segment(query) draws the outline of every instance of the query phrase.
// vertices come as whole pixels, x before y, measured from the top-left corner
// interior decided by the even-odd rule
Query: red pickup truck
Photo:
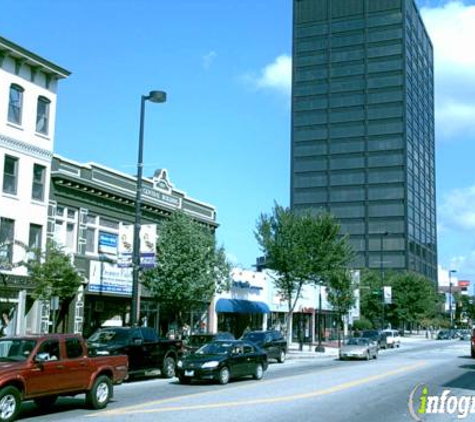
[[[0,339],[0,422],[8,422],[13,421],[19,412],[22,401],[33,400],[40,408],[53,405],[58,396],[70,396],[85,393],[87,404],[94,409],[100,409],[106,407],[113,394],[113,385],[121,383],[127,376],[128,360],[127,356],[121,355],[110,356],[104,355],[88,356],[87,346],[81,336],[72,334],[52,334],[48,335],[40,335],[5,337]]]

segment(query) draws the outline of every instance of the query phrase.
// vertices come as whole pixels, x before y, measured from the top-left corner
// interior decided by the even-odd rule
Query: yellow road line
[[[284,382],[291,378],[296,378],[308,376],[310,373],[315,372],[319,374],[324,373],[342,371],[346,369],[345,367],[336,367],[315,371],[307,372],[303,374],[297,374],[288,376],[284,378],[280,378],[269,380],[262,380],[257,383],[250,384],[246,383],[242,385],[227,386],[218,390],[209,390],[199,393],[193,393],[185,395],[176,396],[164,399],[162,399],[125,407],[118,409],[102,411],[98,413],[91,414],[87,416],[102,416],[117,413],[128,413],[133,410],[139,409],[153,405],[157,405],[174,401],[184,400],[183,399],[199,397],[205,395],[220,393],[224,393],[241,389],[249,389],[251,386],[256,387],[265,384],[270,384]]]
[[[328,388],[305,393],[286,396],[250,400],[234,401],[210,404],[205,404],[182,406],[173,406],[151,409],[143,409],[143,407],[149,406],[155,404],[159,404],[189,397],[195,397],[207,394],[213,394],[212,391],[173,398],[161,400],[157,402],[152,402],[146,403],[136,406],[103,412],[100,413],[101,416],[107,416],[122,415],[130,413],[153,413],[188,410],[211,409],[249,405],[277,403],[306,399],[331,394],[375,381],[418,369],[426,365],[426,362],[421,362],[416,364],[407,366],[380,374],[359,379],[341,384]],[[89,415],[92,417],[100,414]]]

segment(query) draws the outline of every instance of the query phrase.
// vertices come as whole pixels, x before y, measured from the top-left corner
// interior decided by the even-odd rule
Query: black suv
[[[250,331],[246,333],[242,336],[242,340],[249,341],[254,343],[264,350],[267,354],[269,358],[273,358],[282,364],[285,360],[287,351],[287,342],[279,331],[273,330],[268,330],[266,331]]]
[[[387,340],[387,336],[383,333],[377,330],[364,330],[360,333],[362,338],[367,338],[377,343],[378,344],[378,348],[382,349],[386,349],[388,346]]]
[[[193,353],[204,345],[211,342],[221,340],[235,340],[234,334],[227,332],[219,332],[214,334],[210,333],[198,334],[193,334],[188,337],[186,341],[185,348],[186,353]]]

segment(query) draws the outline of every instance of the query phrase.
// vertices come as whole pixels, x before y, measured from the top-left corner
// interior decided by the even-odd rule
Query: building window
[[[3,187],[3,192],[6,193],[16,195],[17,191],[18,171],[18,158],[13,157],[6,155],[4,161]]]
[[[11,264],[13,261],[13,251],[14,229],[14,220],[9,219],[5,218],[1,218],[0,221],[0,264],[6,263]]]
[[[38,97],[37,106],[36,130],[36,132],[48,135],[49,123],[50,100],[44,97]]]
[[[77,236],[76,232],[77,224],[77,210],[72,208],[66,208],[63,206],[57,206],[56,213],[55,228],[54,239],[57,244],[64,248],[66,253],[77,253]]]
[[[41,249],[42,241],[42,226],[33,224],[30,224],[29,237],[29,248],[38,250]]]
[[[96,246],[95,237],[96,229],[89,227],[86,230],[86,252],[89,253],[95,253],[96,251],[95,244]]]
[[[43,165],[34,164],[33,173],[32,197],[31,198],[39,201],[43,201],[44,199],[45,187],[45,183],[46,167],[42,166]]]
[[[23,95],[24,89],[20,86],[13,83],[10,87],[9,103],[8,114],[8,121],[17,124],[21,125]]]

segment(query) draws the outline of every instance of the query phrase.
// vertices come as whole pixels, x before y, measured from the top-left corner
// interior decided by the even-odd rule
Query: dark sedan
[[[213,341],[226,340],[235,340],[234,334],[227,332],[219,332],[217,333],[193,334],[188,337],[186,341],[185,348],[186,353],[193,353],[206,344]]]
[[[283,336],[279,331],[273,330],[269,330],[265,331],[252,331],[248,332],[243,335],[242,340],[253,342],[261,348],[267,353],[269,358],[276,359],[279,363],[283,363],[285,361],[287,350],[287,342]]]
[[[193,354],[185,356],[177,362],[176,374],[179,379],[180,383],[187,384],[194,380],[213,380],[223,384],[227,384],[231,378],[250,376],[259,381],[268,367],[267,354],[254,344],[244,341],[232,340],[230,341],[214,341],[205,345],[199,349]]]

